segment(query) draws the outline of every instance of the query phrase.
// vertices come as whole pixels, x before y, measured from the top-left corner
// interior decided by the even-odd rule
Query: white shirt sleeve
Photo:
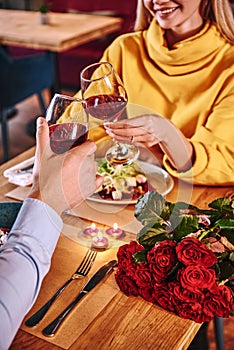
[[[53,253],[62,228],[62,221],[58,214],[51,208],[41,201],[31,198],[27,198],[23,203],[19,213],[6,242],[0,250],[0,317],[1,321],[0,330],[0,350],[6,350],[10,345],[24,317],[32,306],[38,294],[43,278],[50,268],[51,258]]]

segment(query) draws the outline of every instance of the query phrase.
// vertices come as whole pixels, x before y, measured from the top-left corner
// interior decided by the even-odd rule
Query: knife
[[[43,335],[50,337],[54,336],[57,330],[65,318],[79,301],[87,294],[109,273],[113,270],[113,268],[117,266],[117,262],[116,260],[112,260],[101,267],[88,281],[83,288],[71,303],[63,310],[59,316],[55,319],[46,327],[42,330]]]

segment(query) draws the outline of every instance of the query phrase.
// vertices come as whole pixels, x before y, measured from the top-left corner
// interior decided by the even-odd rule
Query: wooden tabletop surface
[[[49,25],[40,24],[39,17],[40,13],[35,11],[7,10],[0,9],[0,44],[20,46],[36,49],[48,50],[54,52],[61,52],[87,42],[104,36],[107,34],[117,31],[121,28],[122,19],[115,17],[93,15],[85,14],[63,13],[49,13]]]
[[[78,292],[87,279],[76,281],[58,300],[38,326],[32,329],[25,326],[23,322],[10,349],[17,350],[26,349],[41,349],[54,350],[58,349],[113,350],[140,350],[144,349],[161,350],[179,350],[186,349],[194,337],[200,326],[192,321],[180,318],[166,311],[139,298],[127,297],[118,290],[113,273],[80,302],[64,322],[57,333],[53,338],[45,338],[40,331],[57,316],[60,311],[64,309]],[[57,247],[53,256],[51,268],[44,280],[37,301],[27,316],[32,315],[70,276],[75,270],[85,254],[87,247],[83,246],[61,234]],[[189,198],[191,203],[205,209],[208,203],[214,199],[226,196],[233,192],[233,187],[215,187],[197,186],[193,187],[176,181],[173,189],[167,196],[168,200],[173,201]],[[0,201],[8,201],[12,200],[4,195],[17,187],[9,183],[3,175],[4,170],[30,157],[35,153],[33,148],[2,165],[0,169]],[[93,266],[92,273],[96,271],[103,263],[116,258],[117,248],[113,248],[99,253]],[[72,216],[66,216],[65,223],[70,227],[79,227],[79,219]],[[134,211],[134,206],[130,209]]]

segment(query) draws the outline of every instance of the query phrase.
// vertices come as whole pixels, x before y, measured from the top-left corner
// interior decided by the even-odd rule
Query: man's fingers
[[[91,155],[95,152],[97,148],[96,144],[92,141],[91,140],[87,140],[86,142],[81,145],[77,147],[72,148],[69,152],[71,154],[76,154],[76,152],[78,157],[84,158]]]
[[[46,121],[43,117],[39,117],[37,120],[37,130],[36,134],[37,142],[37,152],[39,152],[41,156],[49,143],[49,129],[48,125]]]
[[[48,125],[46,121],[43,117],[38,117],[37,120],[36,124],[37,128],[36,135],[36,146],[35,159],[33,172],[35,177],[39,175],[39,171],[41,164],[42,158],[45,151],[49,144],[49,129]]]
[[[39,139],[39,141],[43,139],[45,141],[49,141],[49,127],[44,117],[38,117],[37,120],[37,136]]]

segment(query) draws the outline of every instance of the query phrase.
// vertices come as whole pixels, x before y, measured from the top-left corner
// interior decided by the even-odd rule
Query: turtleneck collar
[[[210,62],[213,56],[226,42],[224,38],[222,38],[215,24],[211,24],[208,20],[199,33],[174,45],[173,49],[169,50],[167,46],[165,46],[164,32],[155,19],[153,19],[148,29],[144,33],[146,40],[145,40],[148,52],[151,59],[153,61],[164,71],[170,75],[184,74],[200,68]]]

